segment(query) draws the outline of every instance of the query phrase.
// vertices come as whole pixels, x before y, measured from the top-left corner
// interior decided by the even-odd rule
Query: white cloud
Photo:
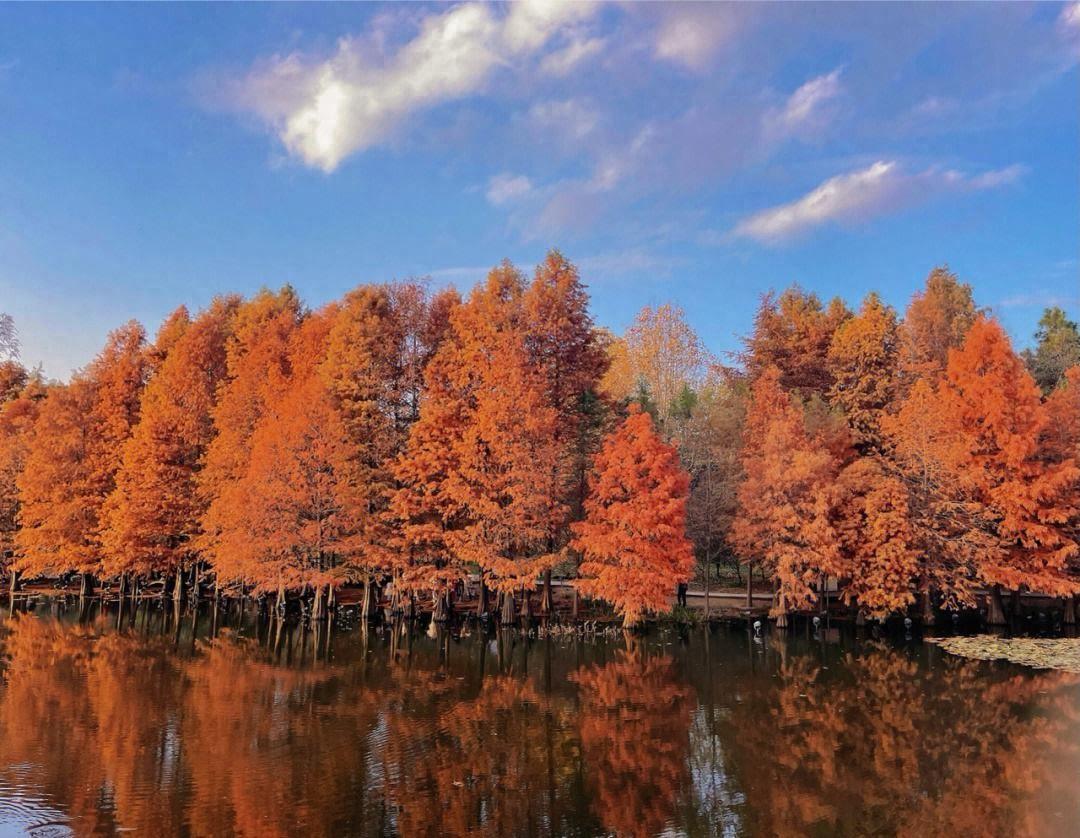
[[[557,136],[571,143],[576,144],[594,132],[598,124],[598,116],[594,110],[581,100],[575,99],[538,102],[530,108],[528,114],[533,130],[543,134]]]
[[[516,176],[506,173],[501,173],[490,178],[486,192],[487,199],[493,206],[500,206],[519,199],[530,193],[533,187],[531,182],[527,177],[520,175]]]
[[[655,55],[659,58],[683,65],[691,70],[704,70],[717,51],[731,39],[738,27],[731,6],[718,4],[689,4],[673,4],[667,8],[668,13],[660,24],[655,46]]]
[[[603,51],[606,42],[604,38],[574,38],[563,48],[550,53],[541,60],[540,67],[541,72],[547,75],[559,77],[565,77],[576,67],[581,63]]]
[[[879,161],[864,169],[830,178],[798,200],[758,212],[741,221],[732,232],[733,236],[754,239],[767,244],[781,242],[828,223],[862,220],[898,209],[912,201],[924,199],[945,190],[978,190],[999,187],[1016,181],[1026,170],[1021,165],[970,176],[954,170],[929,169],[920,173],[908,174],[894,161]]]
[[[804,83],[789,97],[783,107],[768,112],[765,117],[767,131],[774,136],[787,135],[820,127],[827,116],[828,105],[834,101],[842,92],[842,85],[840,79],[842,68],[838,68],[829,73],[816,77]]]
[[[1067,31],[1080,32],[1080,2],[1074,2],[1067,5],[1062,11],[1058,19],[1060,26]]]
[[[365,38],[343,38],[331,58],[313,61],[295,54],[275,59],[258,68],[237,84],[233,99],[242,108],[253,111],[272,125],[289,153],[316,168],[332,172],[347,156],[385,141],[396,128],[415,112],[481,91],[496,68],[534,56],[560,31],[592,15],[596,8],[589,3],[527,1],[511,4],[508,11],[481,3],[467,3],[423,18],[414,37],[395,51],[384,50],[385,34],[376,30]]]

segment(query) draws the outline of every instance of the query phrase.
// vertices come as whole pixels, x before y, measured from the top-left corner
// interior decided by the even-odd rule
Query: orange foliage
[[[933,269],[928,276],[925,289],[914,294],[899,328],[899,365],[909,385],[919,378],[926,378],[933,381],[944,371],[948,358],[949,350],[960,346],[979,313],[973,301],[971,285],[960,282],[946,266]]]
[[[31,575],[54,575],[71,571],[98,573],[105,558],[103,508],[114,487],[124,445],[138,419],[140,398],[146,374],[145,332],[133,321],[111,334],[102,354],[66,386],[54,388],[44,402],[32,436],[24,470],[19,478],[21,529],[17,538],[18,559],[13,567]]]
[[[748,563],[761,563],[775,578],[778,591],[773,613],[779,616],[791,609],[809,607],[816,598],[814,587],[823,574],[839,575],[843,565],[836,536],[831,520],[831,487],[837,471],[837,461],[827,448],[806,432],[802,410],[780,386],[781,372],[774,367],[765,369],[754,384],[744,429],[743,466],[746,477],[738,492],[739,509],[732,527],[732,540],[741,557]]]
[[[218,386],[226,374],[226,344],[238,301],[237,297],[219,298],[187,328],[178,329],[184,318],[170,320],[166,325],[182,332],[175,340],[144,391],[140,419],[123,450],[123,462],[116,476],[116,487],[106,503],[106,527],[103,537],[106,573],[134,572],[138,574],[177,572],[193,560],[195,543],[206,504],[196,482],[214,432],[212,411]]]
[[[0,403],[0,570],[6,570],[14,554],[16,536],[19,530],[20,493],[18,487],[18,480],[23,471],[29,451],[31,434],[47,390],[38,377],[30,378],[24,373],[8,380],[12,382],[10,395]]]
[[[646,613],[666,610],[675,584],[689,579],[694,567],[693,549],[686,535],[686,507],[690,480],[680,464],[677,451],[658,437],[649,415],[633,404],[629,415],[606,440],[596,458],[585,509],[585,520],[573,525],[573,547],[584,555],[576,585],[583,594],[607,600],[624,619],[624,626],[634,626]]]
[[[863,451],[881,450],[880,417],[895,397],[897,368],[897,327],[895,314],[891,308],[883,304],[875,293],[866,297],[858,314],[844,321],[834,333],[828,355],[829,368],[833,381],[829,394],[830,402],[843,410],[855,444]]]
[[[992,522],[995,549],[978,553],[976,570],[982,581],[1014,589],[1025,586],[1050,594],[1063,595],[1080,591],[1080,586],[1067,575],[1069,560],[1077,554],[1078,546],[1068,535],[1066,526],[1075,512],[1071,505],[1080,473],[1072,456],[1056,462],[1046,462],[1044,432],[1051,417],[1038,388],[996,320],[980,319],[972,326],[961,348],[950,352],[946,375],[938,391],[939,408],[949,436],[944,456],[965,490],[986,510]]]
[[[755,318],[753,332],[745,341],[746,347],[743,357],[749,377],[756,379],[772,366],[779,371],[781,385],[787,390],[795,390],[804,396],[827,393],[834,383],[828,357],[834,333],[851,314],[838,298],[823,307],[817,296],[793,286],[777,297],[771,293],[764,295]]]

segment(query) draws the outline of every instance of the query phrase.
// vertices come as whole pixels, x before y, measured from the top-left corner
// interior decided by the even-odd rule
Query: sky
[[[643,305],[678,303],[713,353],[737,350],[762,293],[796,283],[826,299],[838,294],[854,306],[871,289],[901,310],[934,266],[948,263],[1002,321],[1019,346],[1028,345],[1043,307],[1054,304],[1080,316],[1080,4],[644,4],[528,3],[466,4],[292,4],[5,5],[0,8],[0,310],[15,317],[25,361],[60,379],[95,356],[110,329],[134,317],[153,331],[177,304],[199,309],[218,293],[293,284],[313,308],[362,283],[425,276],[466,289],[505,257],[528,273],[553,246],[579,265],[597,323],[621,332]]]

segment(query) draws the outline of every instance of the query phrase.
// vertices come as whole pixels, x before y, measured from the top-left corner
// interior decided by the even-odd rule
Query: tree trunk
[[[1019,589],[1011,591],[1010,604],[1010,615],[1014,620],[1021,618],[1021,597]]]
[[[859,628],[865,627],[866,623],[866,617],[864,612],[860,609],[857,610],[855,620],[855,626]]]
[[[442,591],[434,595],[434,607],[432,619],[437,623],[444,623],[448,621],[449,617],[449,611],[446,591]]]
[[[335,604],[335,590],[332,584],[327,584],[326,607],[328,619],[333,612]]]
[[[753,608],[753,582],[752,567],[748,566],[748,569],[746,581],[746,597],[745,606],[748,610]]]
[[[1073,596],[1068,596],[1063,598],[1063,617],[1062,622],[1066,625],[1076,625],[1076,615],[1075,600]]]
[[[184,574],[182,568],[178,567],[176,572],[175,581],[173,592],[173,597],[174,601],[178,602],[182,599],[184,588]]]
[[[312,611],[312,619],[318,621],[324,619],[325,615],[323,592],[323,587],[320,585],[315,587]]]
[[[988,597],[988,605],[987,622],[989,625],[1000,626],[1006,625],[1007,621],[1005,615],[1000,585],[993,585],[990,589]]]
[[[286,595],[284,583],[283,581],[279,581],[279,585],[276,602],[276,609],[278,616],[283,618],[285,616],[286,608]]]
[[[13,569],[10,573],[10,580],[9,593],[12,597],[20,590],[20,576],[19,572]]]
[[[546,617],[552,613],[553,607],[552,573],[550,569],[546,569],[543,575],[543,591],[540,606],[540,614]]]
[[[501,622],[503,626],[512,626],[515,621],[515,606],[514,597],[511,592],[503,592],[502,597]]]
[[[372,581],[370,575],[365,575],[363,589],[362,618],[365,623],[369,621],[373,611],[372,604]]]
[[[924,626],[933,626],[937,623],[933,605],[932,595],[930,590],[927,588],[923,590],[921,597],[922,599],[922,622]]]
[[[477,617],[483,617],[487,615],[489,607],[488,597],[488,590],[482,572],[480,578],[480,583],[476,613]]]
[[[785,629],[789,627],[789,618],[787,610],[783,610],[778,613],[775,618],[777,628]]]
[[[710,563],[707,555],[704,565],[705,579],[705,619],[708,623],[711,613],[710,586]]]
[[[521,621],[524,628],[529,628],[531,624],[532,614],[530,592],[528,587],[523,587],[522,594],[522,598]]]
[[[572,595],[572,605],[571,616],[574,621],[579,620],[579,593],[576,585],[574,585]]]
[[[80,597],[85,598],[93,595],[93,579],[90,573],[82,573],[81,578]]]

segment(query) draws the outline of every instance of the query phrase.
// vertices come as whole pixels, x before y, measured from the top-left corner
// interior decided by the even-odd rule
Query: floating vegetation
[[[978,635],[965,637],[926,637],[926,641],[937,645],[952,654],[972,659],[991,660],[1004,660],[1038,669],[1055,669],[1080,674],[1080,638],[1006,638],[989,635]]]

